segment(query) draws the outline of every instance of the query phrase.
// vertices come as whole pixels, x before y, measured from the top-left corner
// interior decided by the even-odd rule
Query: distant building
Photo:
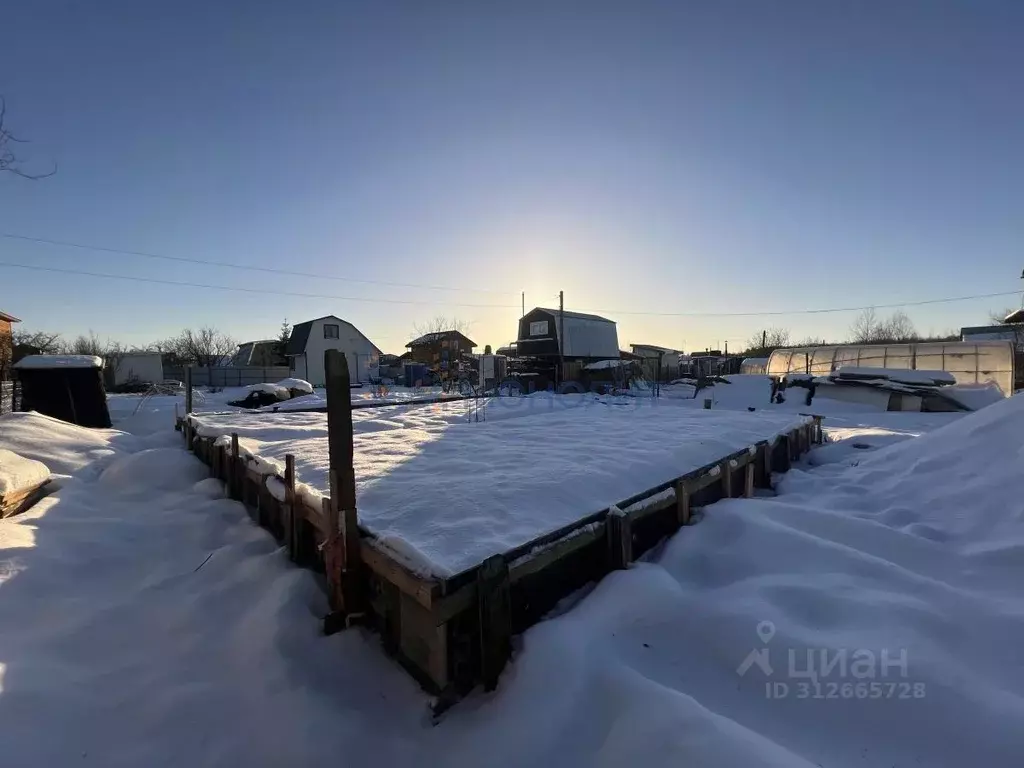
[[[350,323],[335,316],[326,316],[294,325],[286,350],[290,370],[295,377],[306,380],[315,386],[325,386],[324,354],[329,348],[344,352],[348,365],[351,383],[365,383],[376,377],[381,351],[363,334]]]
[[[158,352],[129,352],[110,360],[112,369],[107,372],[114,386],[120,386],[130,382],[147,383],[161,383],[164,379],[162,354]]]
[[[680,359],[683,355],[682,351],[656,345],[642,344],[631,344],[632,353],[645,362],[642,368],[646,376],[653,378],[659,365],[662,374],[674,378],[679,375],[680,367]]]
[[[275,339],[244,342],[239,345],[237,350],[233,356],[230,363],[231,367],[269,367],[287,365],[288,361],[283,352],[281,342]]]
[[[961,328],[961,341],[974,341],[1007,340],[1014,342],[1019,351],[1024,351],[1024,321],[1003,324]]]
[[[409,362],[422,363],[437,371],[442,372],[457,367],[464,354],[471,354],[476,343],[457,330],[449,330],[425,334],[411,341],[405,345],[409,350],[405,359]]]
[[[615,322],[601,316],[539,307],[529,312],[520,319],[517,343],[518,354],[523,357],[544,358],[556,361],[561,353],[566,360],[591,361],[620,358]],[[559,344],[565,326],[563,344]]]
[[[0,381],[10,378],[10,373],[13,355],[13,343],[12,324],[20,321],[18,318],[0,311]]]

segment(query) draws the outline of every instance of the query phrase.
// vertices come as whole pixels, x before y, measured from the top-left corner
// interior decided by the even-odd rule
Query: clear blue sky
[[[766,325],[786,326],[794,336],[844,337],[853,314],[749,318],[661,318],[633,312],[767,311],[886,303],[1019,289],[1024,259],[1024,2],[909,0],[866,2],[363,2],[52,2],[32,0],[0,10],[0,92],[7,97],[9,127],[33,140],[23,148],[30,168],[60,167],[55,177],[33,182],[0,175],[0,230],[21,235],[365,279],[491,291],[442,291],[245,272],[0,239],[0,262],[356,298],[423,301],[421,305],[247,294],[0,268],[0,309],[25,319],[25,327],[74,334],[87,330],[137,345],[189,326],[216,324],[239,339],[275,336],[282,318],[295,322],[330,313],[349,319],[387,351],[400,351],[416,321],[441,313],[466,319],[477,342],[497,345],[514,337],[521,289],[529,306],[554,304],[560,288],[570,309],[604,311],[619,323],[620,341],[702,348],[728,338],[734,346]],[[921,332],[986,322],[988,311],[1019,302],[1009,297],[907,309]]]

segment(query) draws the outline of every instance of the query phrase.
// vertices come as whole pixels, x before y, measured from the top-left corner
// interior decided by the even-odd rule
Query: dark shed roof
[[[474,347],[478,345],[460,332],[455,330],[444,331],[425,334],[409,342],[405,345],[407,348],[420,345],[431,344],[444,339],[450,339],[456,337],[467,342],[469,346]]]
[[[567,318],[571,318],[606,322],[615,324],[613,320],[596,315],[564,310],[561,314]],[[549,313],[557,317],[559,314],[559,309],[554,309],[541,307],[537,307],[534,311],[538,310]]]

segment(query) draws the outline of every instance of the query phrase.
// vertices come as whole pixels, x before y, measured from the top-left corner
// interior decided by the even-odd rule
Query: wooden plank
[[[729,459],[720,464],[720,471],[722,483],[722,492],[724,499],[732,498],[733,494],[733,484],[732,480],[733,470],[732,463]]]
[[[344,594],[342,588],[342,573],[344,566],[344,551],[341,540],[340,531],[339,511],[336,504],[329,497],[322,500],[324,514],[328,522],[328,537],[324,544],[323,551],[328,592],[329,605],[332,612],[343,614],[345,610]]]
[[[676,482],[676,498],[677,522],[681,527],[689,524],[691,515],[690,502],[690,493],[689,489],[684,481],[680,480]]]
[[[20,489],[16,492],[10,492],[4,495],[0,495],[0,518],[10,517],[25,512],[40,500],[50,493],[53,488],[48,479],[34,485]]]
[[[606,528],[608,547],[608,562],[610,570],[619,570],[626,569],[633,559],[632,546],[632,536],[631,521],[629,516],[613,509],[608,515],[606,522]]]
[[[753,497],[754,493],[755,466],[753,462],[748,462],[743,469],[744,473],[744,485],[743,496],[747,498]]]
[[[239,445],[239,439],[237,433],[232,433],[231,437],[230,458],[228,477],[228,488],[229,498],[237,500],[241,500],[241,490],[239,481],[238,466],[240,456]]]
[[[496,688],[501,673],[511,654],[511,609],[509,569],[502,555],[495,555],[482,562],[477,572],[477,589],[479,608],[480,674],[486,692]]]
[[[526,577],[542,570],[549,565],[605,536],[607,522],[595,524],[593,529],[564,539],[548,546],[534,555],[528,555],[510,564],[510,581],[514,583]]]
[[[297,523],[298,523],[295,494],[295,457],[291,454],[285,454],[285,474],[283,481],[285,488],[285,498],[282,510],[282,523],[285,545],[289,558],[292,562],[296,560]]]
[[[400,594],[398,598],[398,619],[394,628],[398,632],[397,642],[399,654],[417,670],[419,676],[425,677],[438,690],[442,689],[449,683],[449,663],[448,626],[436,624],[431,613],[409,596]]]
[[[360,560],[377,575],[395,586],[403,593],[428,610],[434,607],[436,598],[440,596],[440,581],[422,578],[400,565],[394,558],[382,551],[368,538],[362,538]]]

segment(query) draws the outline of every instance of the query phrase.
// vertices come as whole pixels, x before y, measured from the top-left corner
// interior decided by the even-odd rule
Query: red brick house
[[[9,378],[13,352],[12,328],[12,324],[20,321],[19,319],[0,311],[0,380],[5,380]]]

